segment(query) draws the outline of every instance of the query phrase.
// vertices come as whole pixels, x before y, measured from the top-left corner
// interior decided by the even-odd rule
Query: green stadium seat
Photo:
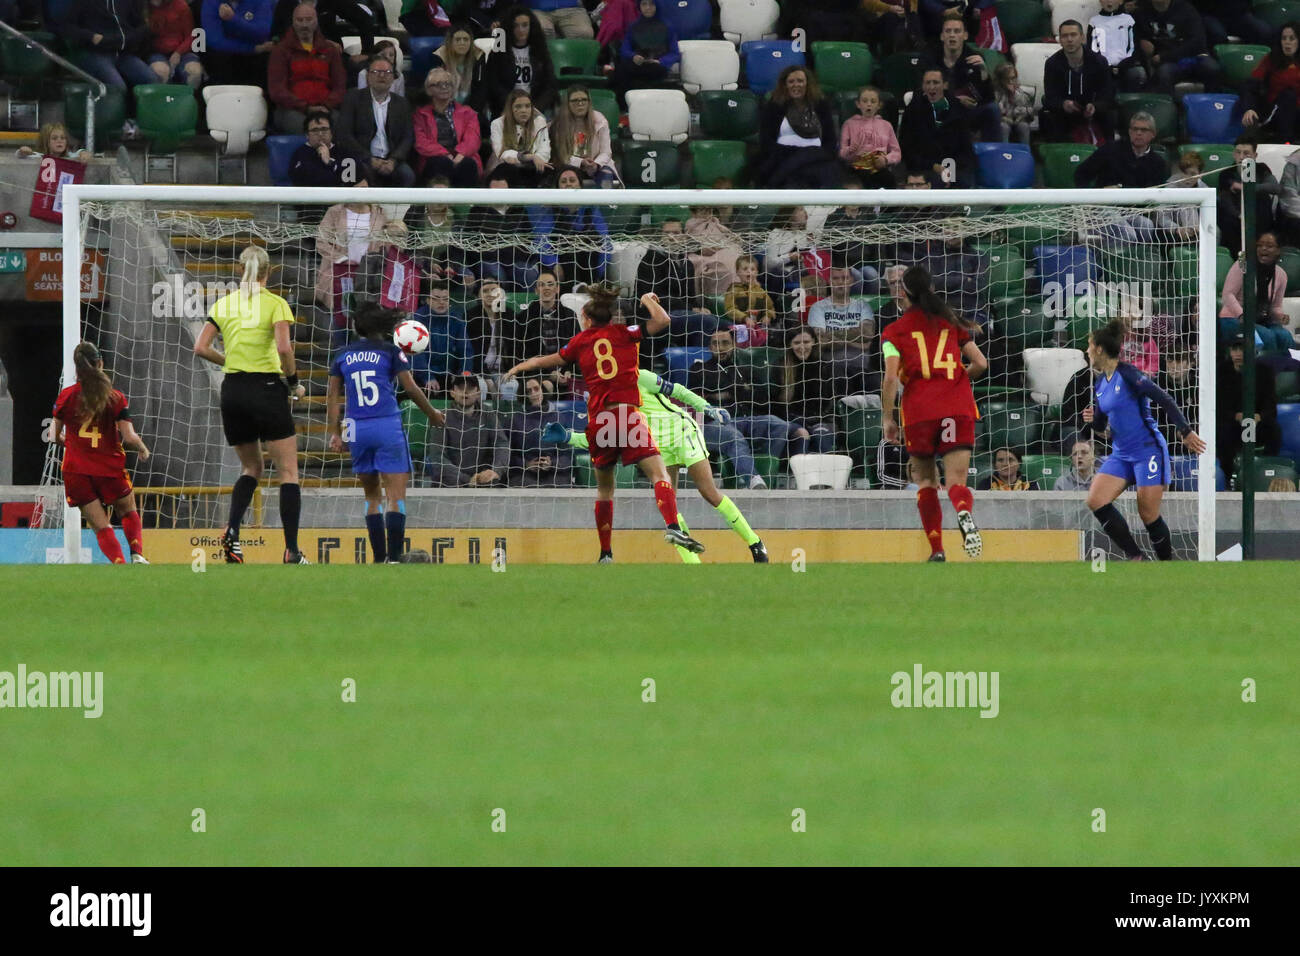
[[[1266,492],[1272,480],[1279,478],[1297,482],[1298,478],[1295,463],[1291,458],[1259,456],[1253,461],[1253,487],[1256,492]],[[1242,491],[1245,487],[1242,471],[1242,454],[1238,453],[1234,460],[1232,491]]]
[[[1034,453],[1040,441],[1043,425],[1041,406],[1029,405],[1017,405],[996,401],[988,401],[978,434],[983,439],[982,446],[991,450],[1005,445],[1017,449],[1021,455]]]
[[[1275,379],[1275,390],[1279,403],[1284,403],[1300,401],[1300,373],[1293,369],[1284,369],[1276,372]]]
[[[1262,60],[1270,53],[1269,46],[1242,44],[1216,44],[1213,48],[1214,56],[1222,68],[1222,81],[1229,89],[1238,88],[1250,81],[1252,73]]]
[[[883,434],[881,421],[882,413],[880,409],[849,409],[843,416],[841,428],[843,435],[844,447],[853,459],[856,472],[865,476],[874,466],[878,446]]]
[[[692,158],[693,177],[696,188],[710,188],[717,178],[724,177],[739,187],[745,181],[746,165],[746,147],[744,143],[726,140],[689,140],[688,148]]]
[[[1156,137],[1157,141],[1170,143],[1175,142],[1179,134],[1178,113],[1172,96],[1165,94],[1143,93],[1121,93],[1116,96],[1116,101],[1120,109],[1120,129],[1126,130],[1131,117],[1135,113],[1142,111],[1150,113],[1155,120],[1157,132]]]
[[[507,310],[511,312],[515,312],[529,304],[538,298],[533,292],[522,291],[524,292],[509,292],[505,293],[505,302]]]
[[[874,68],[874,60],[870,48],[864,43],[823,41],[811,43],[812,58],[818,81],[826,92],[852,90],[856,93],[862,86],[871,84]]]
[[[989,264],[988,281],[989,285],[988,296],[993,299],[1012,298],[1023,298],[1025,290],[1025,281],[1026,263],[1016,247],[1009,245],[992,246],[987,253]]]
[[[402,401],[401,406],[401,411],[403,426],[406,433],[412,459],[416,462],[423,462],[427,456],[428,436],[430,425],[429,420],[412,401]]]
[[[684,223],[690,218],[691,212],[690,208],[686,206],[654,206],[650,207],[650,223],[657,228],[661,226],[663,222],[670,220],[678,221]]]
[[[1034,42],[1053,36],[1051,15],[1038,0],[1000,0],[996,5],[998,20],[1003,35],[1009,45],[1024,42]]]
[[[149,176],[156,159],[163,159],[171,168],[173,181],[176,181],[177,165],[175,151],[181,145],[196,136],[198,117],[198,104],[193,90],[185,84],[142,84],[131,88],[135,99],[137,120],[141,131],[147,141],[145,168],[145,181],[149,182]]]
[[[619,137],[621,114],[616,95],[612,90],[594,88],[589,90],[592,108],[604,115],[609,124],[611,133],[611,140],[615,140]]]
[[[96,100],[94,126],[97,134],[107,132],[118,133],[127,117],[126,88],[106,87],[106,95]],[[76,82],[68,82],[63,85],[64,121],[75,135],[81,136],[85,130],[86,120],[86,96],[91,84]]]
[[[670,188],[680,185],[680,162],[677,146],[670,141],[627,141],[623,144],[622,167],[622,178],[627,188]]]
[[[982,48],[978,48],[978,52],[983,58],[985,62],[985,67],[991,79],[995,75],[996,71],[999,67],[1007,62],[1007,57],[997,50]]]
[[[1286,273],[1288,278],[1286,295],[1293,296],[1300,294],[1300,249],[1288,246],[1282,249],[1278,264]]]
[[[771,206],[734,206],[732,210],[732,219],[730,227],[734,231],[745,231],[764,230],[770,228],[776,213],[777,209]]]
[[[1037,348],[1049,346],[1055,322],[1046,316],[1042,299],[1014,297],[996,300],[991,306],[995,315],[994,324],[995,334],[1006,339],[1008,351],[1014,354],[1029,348]]]
[[[879,61],[876,66],[875,85],[884,90],[888,90],[900,103],[906,92],[915,90],[919,87],[921,75],[926,54],[921,52],[897,52]]]
[[[1160,288],[1155,285],[1161,283],[1168,277],[1168,264],[1162,260],[1154,257],[1149,247],[1135,244],[1120,244],[1102,249],[1101,258],[1104,280],[1111,282],[1151,282],[1153,286],[1153,298],[1159,294]]]
[[[702,91],[696,95],[703,138],[755,142],[758,136],[760,104],[756,95],[751,90],[735,90],[731,91]]]
[[[601,206],[600,210],[605,221],[610,236],[639,232],[641,227],[641,207],[632,205],[618,205],[614,206]]]
[[[1171,277],[1174,293],[1179,296],[1190,296],[1196,294],[1199,275],[1199,250],[1194,247],[1182,246],[1172,246],[1169,253]],[[1222,282],[1216,288],[1222,289]]]
[[[39,50],[28,42],[29,39],[50,48],[56,40],[55,34],[39,31],[33,31],[18,37],[7,34],[0,37],[0,57],[3,61],[3,75],[25,79],[37,79],[51,73],[55,64]]]
[[[608,82],[607,78],[596,69],[600,51],[600,44],[595,39],[555,38],[547,41],[556,78],[561,86],[577,83],[588,85],[606,86]]]
[[[1233,154],[1233,146],[1229,144],[1186,144],[1178,147],[1177,153],[1180,157],[1183,152],[1194,152],[1202,156],[1204,172],[1201,178],[1208,186],[1217,187],[1220,170],[1234,165]]]
[[[575,487],[595,488],[595,472],[588,452],[576,452],[573,456],[573,470]]]
[[[1075,188],[1074,176],[1075,169],[1096,150],[1096,146],[1085,144],[1061,143],[1044,143],[1039,145],[1039,151],[1043,164],[1043,179],[1045,188]]]
[[[993,457],[991,452],[978,452],[972,455],[968,470],[967,485],[971,488],[975,488],[980,481],[991,474],[993,469]],[[977,436],[980,430],[977,425]]]
[[[1041,489],[1050,491],[1056,479],[1072,471],[1072,464],[1070,458],[1062,456],[1027,454],[1021,459],[1021,472],[1029,481],[1037,481]]]

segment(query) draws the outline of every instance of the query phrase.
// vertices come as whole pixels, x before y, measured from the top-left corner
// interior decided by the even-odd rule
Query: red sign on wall
[[[28,301],[61,301],[63,291],[63,251],[59,249],[32,249],[27,251],[26,276],[26,297]],[[83,250],[80,276],[82,301],[102,301],[104,297],[104,254],[98,249]]]
[[[61,224],[63,220],[62,191],[63,186],[70,183],[81,183],[84,177],[85,169],[84,163],[50,156],[44,156],[41,161],[29,213],[30,217]]]

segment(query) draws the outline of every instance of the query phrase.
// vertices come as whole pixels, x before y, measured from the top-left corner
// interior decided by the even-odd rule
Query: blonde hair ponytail
[[[269,255],[264,247],[255,245],[250,245],[243,250],[239,257],[239,263],[242,268],[241,285],[242,289],[250,290],[254,283],[265,283],[269,277],[270,265]]]

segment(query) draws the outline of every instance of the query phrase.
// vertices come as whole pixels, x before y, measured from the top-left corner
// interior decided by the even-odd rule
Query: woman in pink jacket
[[[850,166],[865,188],[893,188],[897,185],[893,168],[901,162],[901,151],[893,126],[878,115],[880,107],[880,94],[876,88],[868,86],[860,91],[857,101],[859,115],[850,118],[842,125],[839,157]]]
[[[443,176],[455,187],[474,187],[480,184],[482,169],[479,154],[482,134],[478,114],[470,107],[455,100],[456,83],[447,69],[435,68],[428,73],[425,82],[425,90],[431,102],[415,111],[413,119],[416,152],[422,159],[422,168],[417,171],[424,182],[436,176]]]

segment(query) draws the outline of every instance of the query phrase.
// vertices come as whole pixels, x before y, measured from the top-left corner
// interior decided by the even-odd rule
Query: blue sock
[[[365,519],[373,554],[373,563],[381,563],[385,561],[388,554],[385,541],[384,513],[366,514]]]
[[[403,551],[406,517],[403,511],[389,511],[384,516],[384,521],[387,534],[387,552],[389,560],[398,560],[402,557]]]

